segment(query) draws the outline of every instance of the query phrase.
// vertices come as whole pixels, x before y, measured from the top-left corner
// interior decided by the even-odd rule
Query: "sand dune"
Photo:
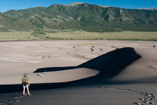
[[[42,73],[40,70],[40,73],[36,74],[32,72],[33,73],[29,73],[29,77],[31,80],[31,82],[32,84],[37,83],[53,83],[66,82],[75,81],[81,79],[90,77],[95,76],[98,74],[103,76],[105,74],[112,75],[112,73],[117,72],[127,66],[131,63],[140,58],[141,56],[137,54],[136,53],[133,48],[121,48],[123,49],[118,49],[108,53],[95,58],[78,66],[73,69],[63,70],[54,71],[52,70],[50,68],[48,73],[46,68],[44,68]],[[0,80],[0,82],[2,85],[7,84],[19,84],[21,82],[19,78],[20,78],[22,74],[19,72],[18,71],[20,71],[20,69],[26,68],[30,70],[35,66],[33,65],[27,65],[32,67],[31,68],[26,66],[18,67],[17,70],[12,71],[15,72],[17,71],[18,73],[14,74],[13,76],[13,73],[9,71],[9,73],[3,74],[4,71],[1,72],[1,74],[3,77],[4,78]],[[9,80],[7,75],[9,75],[10,80]],[[35,68],[37,66],[36,64]],[[49,71],[51,70],[51,72]],[[11,73],[12,75],[10,75]],[[42,78],[39,78],[40,77]],[[7,81],[4,81],[5,80]]]
[[[143,86],[146,86],[149,82],[154,84],[151,86],[156,86],[157,80],[157,47],[156,49],[157,43],[155,42],[145,42],[113,41],[40,41],[36,41],[32,42],[1,42],[0,45],[1,50],[0,51],[0,93],[11,94],[7,92],[21,91],[21,79],[23,73],[27,73],[31,83],[30,90],[56,88],[61,87],[74,86],[76,87],[89,85],[98,87],[103,85],[103,87],[110,84],[114,85],[119,84],[120,88],[126,90],[122,84],[138,83],[136,84],[142,83],[147,84]],[[4,98],[0,98],[0,102],[6,103]],[[118,91],[116,86],[111,88],[114,91]],[[127,85],[133,88],[137,87],[134,85]],[[155,90],[152,89],[153,94],[156,94]],[[132,102],[132,104],[138,104],[137,100],[136,102]],[[153,87],[147,87],[149,91]],[[16,100],[14,97],[12,101]],[[18,101],[17,105],[21,103]],[[14,89],[10,89],[11,86]],[[48,93],[48,90],[44,91]],[[0,97],[5,95],[0,95]]]
[[[118,80],[123,80],[128,81],[126,80],[133,81],[133,79],[136,83],[138,81],[145,82],[149,82],[147,81],[151,82],[156,81],[157,83],[157,68],[156,70],[157,64],[157,49],[149,48],[135,48],[136,52],[142,56],[140,59],[134,62],[123,70],[119,75],[113,78],[113,79]]]

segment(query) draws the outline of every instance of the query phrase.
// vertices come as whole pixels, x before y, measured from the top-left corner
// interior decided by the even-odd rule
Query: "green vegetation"
[[[58,30],[62,31],[63,30],[75,29],[76,30],[82,30],[90,32],[111,32],[132,31],[144,31],[148,32],[149,31],[154,32],[152,31],[157,31],[157,11],[148,10],[126,9],[119,8],[113,7],[104,7],[96,5],[92,5],[85,3],[80,4],[76,3],[75,4],[69,5],[61,5],[55,4],[51,6],[46,8],[44,7],[39,7],[31,8],[23,10],[11,10],[4,13],[0,13],[0,32],[21,31],[36,31],[41,30],[45,31]],[[42,35],[39,33],[35,33],[36,35],[38,34]]]
[[[32,33],[34,36],[39,35],[46,35],[46,33],[42,31],[35,31]]]
[[[23,10],[11,10],[4,13],[0,13],[0,40],[121,40],[142,41],[157,41],[157,11],[148,10],[126,9],[119,8],[113,7],[104,7],[96,5],[92,5],[85,3],[80,4],[76,3],[71,5],[61,5],[55,4],[51,6],[46,8],[42,7],[31,8]]]
[[[0,40],[38,40],[41,39],[32,35],[32,32],[0,32]]]
[[[157,32],[137,32],[131,31],[113,32],[100,32],[102,33],[96,32],[92,32],[80,31],[82,30],[78,31],[70,30],[72,31],[65,31],[47,32],[40,31],[30,32],[0,32],[0,40],[121,40],[138,41],[157,41]]]
[[[157,32],[135,32],[131,31],[115,32],[101,32],[103,33],[93,32],[79,31],[76,31],[72,32],[63,32],[51,33],[47,33],[47,35],[46,36],[50,38],[48,39],[55,38],[59,40],[61,39],[62,40],[126,40],[141,41],[157,41]]]

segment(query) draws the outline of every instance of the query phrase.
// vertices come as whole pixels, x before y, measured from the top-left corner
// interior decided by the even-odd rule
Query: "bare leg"
[[[23,95],[25,95],[25,87],[23,87]]]
[[[30,94],[29,91],[29,87],[27,87],[27,91],[28,95]]]

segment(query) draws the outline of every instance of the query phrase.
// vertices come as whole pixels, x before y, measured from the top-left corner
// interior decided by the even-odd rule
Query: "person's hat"
[[[25,74],[24,72],[23,76],[27,76],[26,72]]]

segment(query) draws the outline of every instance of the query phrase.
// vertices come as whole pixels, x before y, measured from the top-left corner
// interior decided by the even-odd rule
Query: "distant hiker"
[[[23,74],[24,77],[22,79],[23,91],[23,95],[25,95],[25,88],[27,88],[27,92],[29,96],[30,94],[29,89],[30,83],[26,73]]]

